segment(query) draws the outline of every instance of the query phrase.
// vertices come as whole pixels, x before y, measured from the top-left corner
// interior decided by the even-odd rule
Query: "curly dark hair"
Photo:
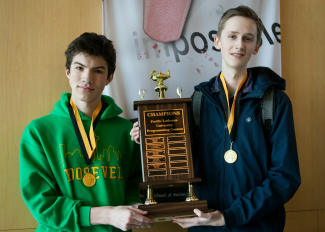
[[[102,56],[107,63],[108,69],[108,78],[115,72],[116,64],[116,52],[114,47],[112,41],[108,39],[103,35],[99,35],[95,33],[84,33],[71,42],[65,52],[66,60],[66,68],[70,71],[71,64],[74,57],[80,53],[87,54],[91,56]]]

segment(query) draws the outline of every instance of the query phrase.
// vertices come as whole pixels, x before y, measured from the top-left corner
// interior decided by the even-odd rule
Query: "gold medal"
[[[94,186],[96,182],[96,178],[95,175],[94,175],[90,173],[86,173],[84,177],[83,178],[83,182],[85,186],[90,187]]]
[[[236,152],[233,150],[231,149],[229,150],[225,153],[224,158],[227,163],[232,163],[236,162],[237,158],[238,157]]]

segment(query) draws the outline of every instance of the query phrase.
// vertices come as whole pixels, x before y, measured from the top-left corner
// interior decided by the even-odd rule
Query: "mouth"
[[[244,56],[246,54],[242,53],[231,53],[232,56],[236,58],[240,58]]]
[[[90,92],[94,90],[94,89],[91,88],[86,86],[79,86],[80,89],[86,92]]]

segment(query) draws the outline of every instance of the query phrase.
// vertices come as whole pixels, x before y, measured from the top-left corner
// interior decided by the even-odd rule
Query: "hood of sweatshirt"
[[[53,110],[52,110],[50,114],[59,116],[65,118],[70,118],[68,107],[70,103],[71,93],[63,93],[61,96],[61,100],[56,103]],[[117,116],[123,112],[122,109],[117,106],[112,98],[108,96],[104,95],[101,96],[101,101],[106,103],[108,106],[103,113],[100,118],[102,120],[111,118]],[[82,120],[92,120],[81,112],[79,111],[80,116]]]

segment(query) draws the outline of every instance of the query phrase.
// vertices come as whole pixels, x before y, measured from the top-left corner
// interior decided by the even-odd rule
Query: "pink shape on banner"
[[[200,74],[200,71],[197,67],[196,69],[199,74]]]
[[[209,61],[213,61],[213,58],[209,58]]]
[[[144,11],[143,20],[144,32],[151,38],[157,41],[162,42],[169,42],[177,40],[180,38],[187,15],[191,2],[191,0],[163,0],[144,0]]]
[[[156,44],[155,44],[151,47],[154,49],[155,49],[159,46]]]

